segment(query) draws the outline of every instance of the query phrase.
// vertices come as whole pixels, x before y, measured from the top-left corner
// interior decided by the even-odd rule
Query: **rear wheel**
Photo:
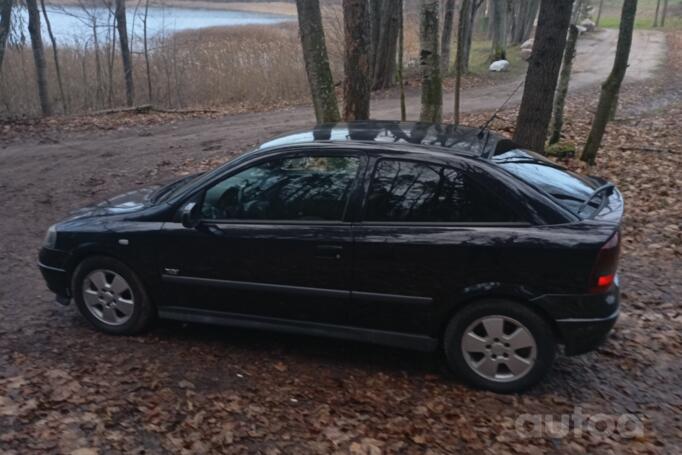
[[[448,365],[466,381],[473,386],[501,393],[519,392],[533,386],[545,376],[551,367],[556,351],[556,341],[550,327],[543,318],[531,310],[515,302],[500,300],[489,300],[474,303],[465,307],[452,318],[446,330],[444,340],[444,348]]]
[[[141,282],[134,272],[127,266],[120,261],[107,257],[98,256],[85,259],[75,270],[72,282],[72,290],[78,308],[82,315],[94,326],[99,330],[111,334],[121,334],[125,335],[138,333],[147,327],[153,315],[153,308]]]

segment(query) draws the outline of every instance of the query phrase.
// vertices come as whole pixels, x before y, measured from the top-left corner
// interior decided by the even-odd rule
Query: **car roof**
[[[400,145],[436,151],[480,157],[488,157],[493,156],[498,145],[510,141],[491,131],[459,125],[448,125],[433,123],[371,120],[350,122],[319,124],[313,128],[285,134],[270,140],[260,145],[257,151],[290,146],[310,144],[371,144],[388,146]]]

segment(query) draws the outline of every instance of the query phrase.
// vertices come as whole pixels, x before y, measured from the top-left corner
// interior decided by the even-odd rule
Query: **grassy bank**
[[[639,0],[635,24],[635,28],[642,29],[653,29],[654,19],[656,11],[657,0]],[[600,27],[611,28],[618,28],[620,23],[620,17],[622,4],[622,0],[605,0],[600,21]],[[682,0],[668,0],[668,11],[665,22],[665,27],[656,27],[665,30],[678,30],[682,29]],[[596,20],[597,8],[597,2],[592,2],[596,4],[592,14]],[[663,7],[663,0],[661,0],[659,15],[659,22]]]

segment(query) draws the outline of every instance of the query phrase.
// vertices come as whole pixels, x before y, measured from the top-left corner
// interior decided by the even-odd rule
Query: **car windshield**
[[[183,190],[190,183],[202,174],[201,173],[197,174],[194,174],[182,177],[174,181],[173,181],[157,190],[151,197],[151,200],[155,203],[161,202],[170,199],[173,195],[177,194]]]
[[[492,161],[511,174],[552,197],[559,204],[580,217],[584,217],[599,207],[600,201],[598,197],[594,197],[585,208],[581,208],[600,184],[589,177],[580,175],[562,167],[533,152],[519,149],[515,149],[493,156]]]

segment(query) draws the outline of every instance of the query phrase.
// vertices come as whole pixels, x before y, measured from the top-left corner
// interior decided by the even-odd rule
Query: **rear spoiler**
[[[589,218],[599,221],[616,224],[621,224],[624,212],[624,202],[621,194],[614,186],[609,195],[604,200],[600,206]]]

